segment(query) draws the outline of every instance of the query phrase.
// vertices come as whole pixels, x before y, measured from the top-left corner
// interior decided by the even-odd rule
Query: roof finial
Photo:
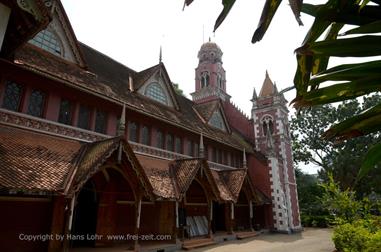
[[[123,106],[121,115],[118,126],[118,133],[117,131],[118,136],[125,136],[125,116],[126,106],[124,102],[123,105]]]
[[[246,155],[245,148],[243,148],[243,168],[247,169],[245,168],[247,168],[247,164]]]
[[[209,35],[209,42],[211,42],[211,37]]]
[[[159,63],[163,62],[162,61],[162,46],[160,45],[159,59]]]
[[[204,157],[204,153],[205,155],[204,150],[203,136],[202,131],[200,135],[199,150],[199,156],[200,158],[204,158],[205,156]]]

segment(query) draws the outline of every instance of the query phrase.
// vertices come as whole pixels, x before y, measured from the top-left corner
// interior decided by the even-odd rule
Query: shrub
[[[356,223],[352,224],[347,223],[342,225],[335,227],[332,239],[334,243],[337,250],[344,252],[363,252],[366,248],[371,235],[369,231],[360,223]],[[373,250],[376,251],[378,250]]]
[[[371,252],[380,251],[381,247],[381,230],[371,236],[366,245],[366,248],[364,252]]]

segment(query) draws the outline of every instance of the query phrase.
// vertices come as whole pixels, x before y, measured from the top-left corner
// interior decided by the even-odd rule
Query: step
[[[247,231],[249,232],[237,232],[236,235],[237,239],[240,239],[238,240],[249,238],[254,237],[260,234],[256,233],[258,232],[253,232]]]
[[[189,250],[193,249],[207,246],[217,244],[212,240],[214,239],[208,238],[202,238],[198,239],[193,239],[184,241],[182,248],[185,250]]]

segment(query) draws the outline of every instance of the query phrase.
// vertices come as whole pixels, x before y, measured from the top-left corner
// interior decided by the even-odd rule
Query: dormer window
[[[209,73],[205,71],[206,72],[202,72],[201,75],[201,88],[203,88],[209,86]]]
[[[152,82],[154,83],[149,84],[145,90],[144,95],[145,95],[150,98],[163,104],[168,105],[167,95],[166,94],[160,84],[156,82]]]
[[[209,121],[209,124],[214,127],[215,127],[224,131],[226,131],[226,127],[223,119],[219,110],[215,110]]]
[[[62,48],[61,43],[56,35],[52,32],[48,30],[43,30],[37,34],[34,38],[29,41],[32,44],[45,50],[58,56],[63,56],[63,52]]]

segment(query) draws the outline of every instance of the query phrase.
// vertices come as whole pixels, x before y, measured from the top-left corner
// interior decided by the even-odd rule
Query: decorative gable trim
[[[54,34],[59,42],[61,49],[62,58],[69,61],[79,65],[81,67],[85,67],[85,61],[77,40],[68,18],[66,14],[60,1],[54,1],[55,4],[51,6],[51,13],[52,19],[45,30],[46,30]]]
[[[163,63],[161,63],[155,67],[149,68],[137,74],[141,74],[143,79],[138,82],[136,86],[137,92],[147,97],[147,88],[154,83],[159,84],[166,97],[167,101],[165,105],[175,108],[177,110],[179,110],[179,104],[177,100],[175,91],[173,87],[170,79]]]

